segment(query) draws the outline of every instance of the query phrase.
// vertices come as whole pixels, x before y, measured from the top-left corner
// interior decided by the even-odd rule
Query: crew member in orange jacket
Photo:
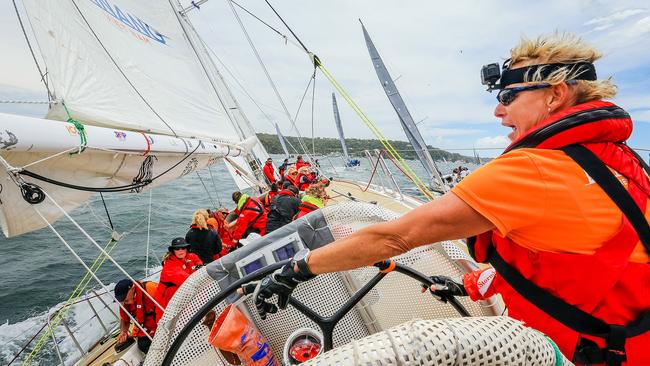
[[[214,255],[215,260],[227,254],[232,251],[236,248],[236,243],[232,238],[232,234],[228,225],[225,221],[225,219],[229,213],[227,208],[222,207],[213,212],[209,212],[209,216],[207,223],[209,227],[216,231],[221,240],[222,244],[222,248],[219,253]]]
[[[248,236],[251,232],[255,232],[263,236],[266,229],[267,215],[261,202],[257,197],[252,197],[237,191],[232,194],[232,199],[237,205],[238,219],[237,217],[236,227],[233,233],[233,240],[237,241]]]
[[[274,173],[274,167],[272,162],[272,158],[269,157],[266,161],[264,165],[263,170],[265,176],[268,180],[270,184],[275,183],[276,179]]]
[[[269,301],[273,294],[280,294],[279,299],[288,299],[295,285],[319,274],[352,269],[378,262],[425,244],[479,235],[468,242],[469,252],[478,261],[490,263],[494,268],[466,275],[464,281],[436,276],[430,289],[439,296],[468,296],[477,299],[499,292],[508,308],[508,315],[547,335],[570,361],[577,364],[650,365],[650,168],[626,143],[633,130],[632,120],[626,111],[605,99],[613,99],[617,90],[610,78],[597,79],[594,63],[602,54],[577,36],[556,33],[548,36],[521,40],[501,69],[498,64],[485,65],[481,72],[483,84],[499,90],[494,114],[503,126],[510,128],[510,145],[503,154],[474,171],[443,196],[419,207],[395,220],[368,226],[345,238],[308,253],[299,253],[298,259],[257,284],[255,304],[261,317],[278,308]]]
[[[151,340],[147,336],[140,328],[143,328],[152,339],[155,334],[157,326],[156,311],[156,306],[152,299],[156,295],[158,283],[152,282],[138,282],[139,286],[134,286],[133,282],[129,279],[123,279],[118,282],[114,288],[115,297],[137,321],[141,327],[135,326],[132,331],[131,337],[136,337],[139,350],[146,354],[151,344]],[[120,307],[120,332],[116,342],[119,344],[125,342],[129,336],[128,332],[131,322],[129,316]],[[140,288],[143,288],[149,296],[145,295]]]
[[[259,198],[264,208],[267,215],[270,209],[271,204],[274,198],[278,193],[278,184],[273,182],[270,186],[270,190],[267,192],[261,195]]]
[[[168,251],[163,258],[163,267],[160,275],[160,279],[156,293],[156,301],[165,309],[175,293],[185,280],[203,264],[199,257],[195,254],[189,252],[190,244],[186,242],[184,238],[179,237],[172,240],[171,244],[168,248]],[[156,307],[156,318],[158,322],[162,318],[163,312],[160,308]]]

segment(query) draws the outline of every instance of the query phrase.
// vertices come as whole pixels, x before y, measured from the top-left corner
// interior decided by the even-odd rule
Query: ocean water
[[[48,314],[65,302],[85,274],[85,270],[48,227],[16,238],[0,238],[0,275],[0,364],[8,364],[46,322]],[[120,265],[134,277],[143,277],[146,267],[153,268],[160,265],[160,259],[173,238],[185,235],[191,221],[192,214],[196,209],[221,206],[234,207],[229,195],[237,189],[222,163],[195,174],[191,174],[152,191],[138,194],[103,194],[115,230],[123,236],[111,254]],[[72,213],[72,217],[102,246],[108,242],[112,231],[101,198],[98,194]],[[88,265],[99,255],[99,251],[69,220],[61,219],[53,226]],[[372,165],[363,158],[361,168],[345,169],[341,157],[317,157],[326,176],[348,178],[366,182],[370,178]],[[77,307],[72,309],[68,320],[72,329],[80,330],[82,344],[93,342],[103,330],[88,307]],[[63,358],[70,360],[79,356],[71,339],[64,340],[66,331],[60,326],[55,332]],[[107,261],[96,274],[105,285],[112,284],[124,277],[114,264]],[[53,343],[49,342],[32,364],[48,365],[59,363]],[[396,169],[392,169],[404,193],[418,196],[419,192]],[[439,167],[445,175],[459,164],[440,162]],[[410,166],[424,178],[422,165],[411,161]],[[97,299],[93,304],[104,313],[109,311]],[[93,280],[90,287],[101,290],[101,286]],[[25,354],[12,363],[21,364]],[[475,165],[463,163],[473,170]],[[376,176],[372,183],[380,183]],[[275,156],[276,163],[283,157]],[[150,247],[147,254],[147,238]],[[149,227],[150,204],[151,214]]]

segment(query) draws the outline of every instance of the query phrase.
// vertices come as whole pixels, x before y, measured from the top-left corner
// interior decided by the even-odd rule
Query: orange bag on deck
[[[230,304],[226,308],[219,316],[212,327],[208,340],[212,345],[222,350],[228,351],[237,354],[241,360],[243,365],[250,366],[280,366],[273,354],[267,341],[254,325],[237,307]]]

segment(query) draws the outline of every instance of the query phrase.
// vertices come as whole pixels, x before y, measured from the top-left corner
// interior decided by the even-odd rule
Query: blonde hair
[[[527,65],[563,63],[594,62],[602,57],[602,53],[574,34],[556,32],[549,35],[541,36],[535,39],[522,38],[519,44],[512,49],[510,65],[520,64]],[[595,100],[614,98],[617,92],[617,87],[613,84],[611,77],[607,79],[591,81],[583,80],[575,80],[575,103],[579,104]],[[574,79],[582,72],[573,67],[567,66],[554,71],[545,80],[542,76],[542,67],[532,74],[526,73],[524,80],[531,83],[545,83],[556,85]]]
[[[166,262],[173,254],[173,253],[169,251],[167,252],[166,252],[162,259],[162,263]]]
[[[199,209],[194,212],[192,220],[192,225],[196,225],[197,226],[201,229],[206,230],[208,229],[207,221],[208,217],[208,212],[204,209]]]
[[[305,194],[309,195],[316,198],[325,199],[326,197],[326,193],[324,187],[319,183],[314,183],[309,186],[305,192]]]

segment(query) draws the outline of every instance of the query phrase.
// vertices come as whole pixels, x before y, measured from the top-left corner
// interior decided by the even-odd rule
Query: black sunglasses
[[[518,93],[525,91],[541,89],[550,87],[550,84],[537,84],[533,85],[526,86],[501,89],[496,96],[497,101],[503,105],[507,106],[515,100]]]
[[[189,247],[181,247],[177,248],[173,248],[174,251],[181,250],[189,250]]]

